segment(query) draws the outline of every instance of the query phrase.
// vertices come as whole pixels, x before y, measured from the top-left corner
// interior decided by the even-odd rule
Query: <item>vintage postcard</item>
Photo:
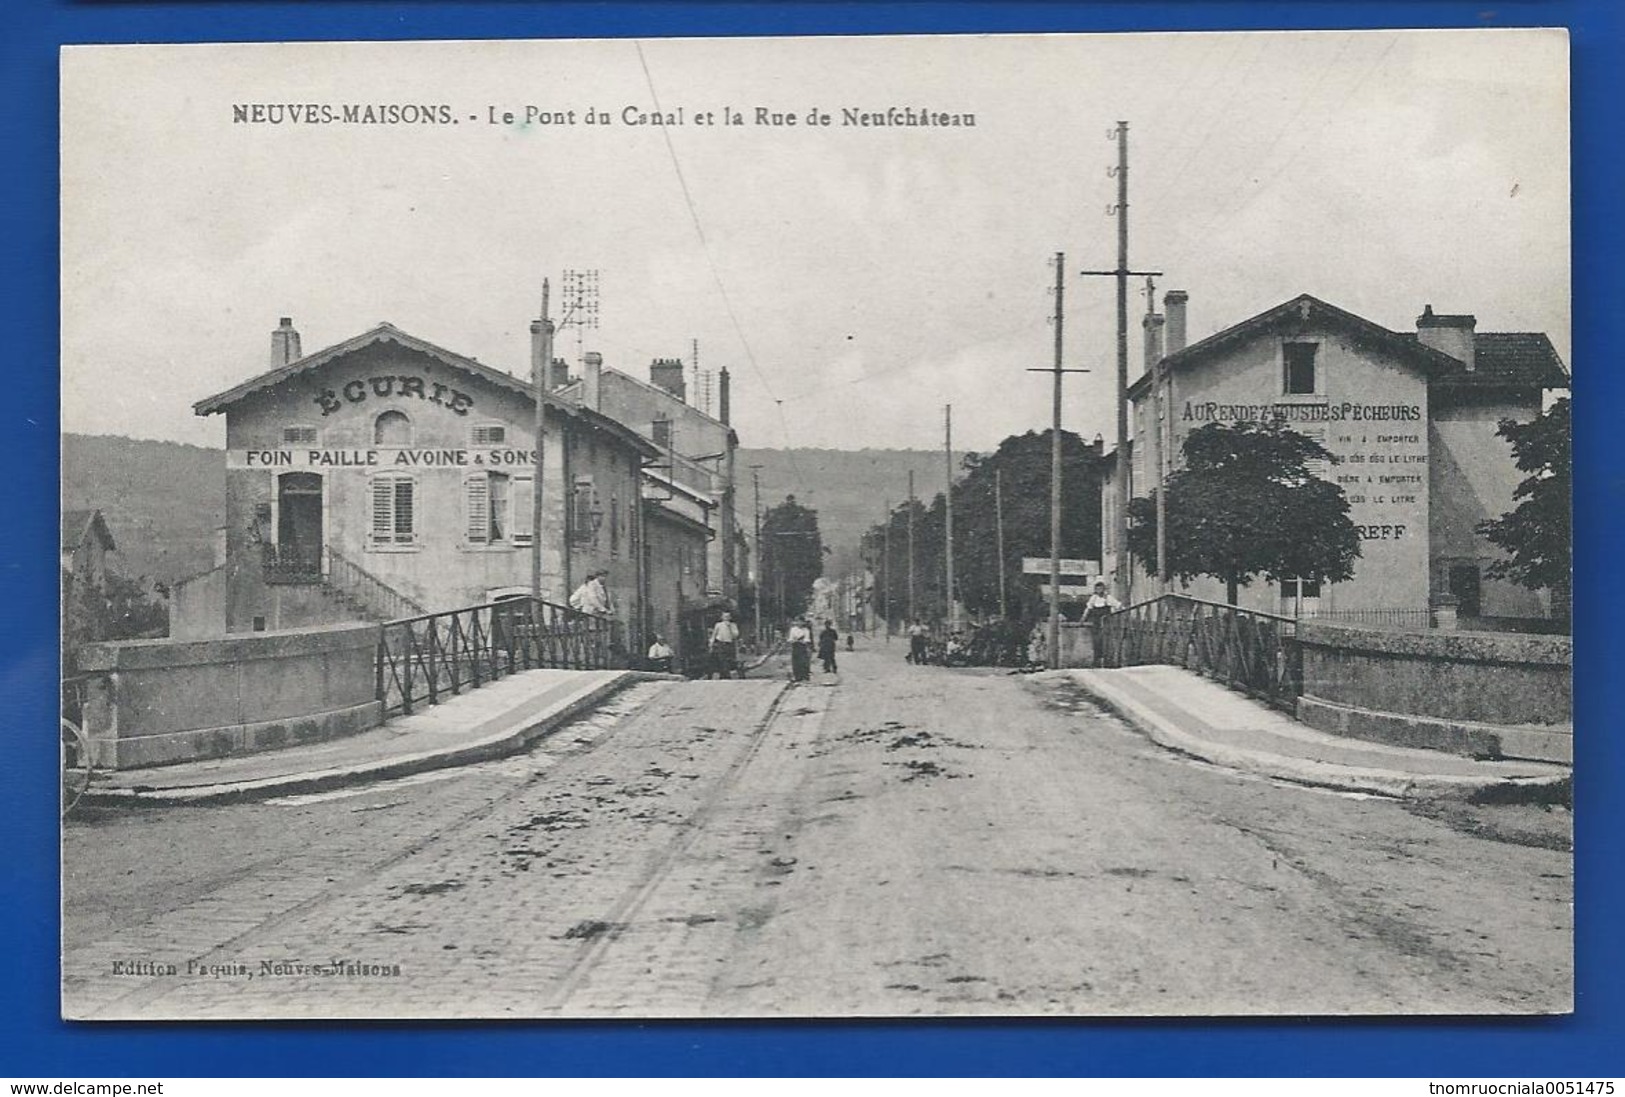
[[[1573,1004],[1568,38],[1559,30],[67,46],[61,54],[63,1015],[73,1019],[1376,1015],[1568,1013]]]

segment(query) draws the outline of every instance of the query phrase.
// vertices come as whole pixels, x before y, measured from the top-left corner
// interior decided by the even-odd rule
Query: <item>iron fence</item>
[[[517,671],[538,668],[571,669],[603,669],[610,665],[614,622],[528,596],[438,613],[417,615],[380,625],[376,666],[376,693],[388,715],[409,714],[421,703],[433,704]]]
[[[1370,609],[1316,610],[1303,613],[1300,619],[1330,623],[1411,629],[1430,629],[1432,624],[1431,611],[1426,608],[1374,608]]]
[[[322,556],[322,545],[284,544],[261,542],[262,574],[266,583],[276,585],[296,585],[319,584],[323,579]]]
[[[1293,711],[1302,688],[1302,657],[1293,619],[1169,593],[1105,617],[1101,629],[1105,665],[1113,667],[1153,664],[1173,665],[1196,671],[1284,710]]]

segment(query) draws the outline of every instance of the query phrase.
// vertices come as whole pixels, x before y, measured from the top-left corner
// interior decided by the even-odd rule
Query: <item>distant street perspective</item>
[[[1568,1008],[1572,887],[1564,811],[1537,806],[1473,808],[1298,786],[1210,765],[1157,746],[1062,677],[905,665],[902,643],[866,640],[831,674],[792,688],[780,661],[741,681],[641,682],[521,755],[403,779],[246,804],[94,811],[65,830],[65,1007],[77,1017],[779,1015],[1504,1012]]]

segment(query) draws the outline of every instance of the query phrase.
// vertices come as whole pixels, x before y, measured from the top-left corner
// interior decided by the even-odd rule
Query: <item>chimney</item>
[[[684,379],[684,367],[681,359],[655,359],[650,365],[650,380],[652,384],[675,396],[678,400],[686,402],[686,385]]]
[[[581,393],[583,406],[595,411],[600,410],[600,397],[602,362],[602,355],[598,352],[586,352],[583,358],[583,373]]]
[[[1434,314],[1430,303],[1416,321],[1418,340],[1425,345],[1449,355],[1461,361],[1469,373],[1475,369],[1475,339],[1476,317],[1469,314]]]
[[[281,317],[278,328],[273,331],[270,359],[273,369],[297,360],[302,357],[299,334],[294,328],[290,317]]]
[[[1141,320],[1144,331],[1144,364],[1145,372],[1150,373],[1162,358],[1163,333],[1164,317],[1157,313],[1149,313]]]
[[[534,387],[540,379],[544,388],[550,387],[547,383],[551,379],[544,374],[545,346],[543,322],[538,319],[530,322],[531,346],[531,355],[530,364],[531,368],[530,383]]]
[[[730,375],[727,368],[723,367],[720,372],[719,379],[719,412],[718,417],[723,424],[731,426],[730,415]]]
[[[1170,290],[1164,296],[1164,304],[1166,317],[1165,354],[1170,356],[1184,349],[1187,344],[1187,314],[1188,292],[1181,290]]]
[[[553,357],[551,365],[551,370],[548,380],[548,386],[550,390],[559,388],[569,383],[568,365],[563,358]]]

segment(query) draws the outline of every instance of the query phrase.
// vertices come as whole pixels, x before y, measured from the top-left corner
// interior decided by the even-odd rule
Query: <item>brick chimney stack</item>
[[[1164,318],[1162,314],[1152,313],[1144,317],[1142,323],[1144,331],[1144,366],[1147,373],[1153,371],[1163,355],[1163,336]]]
[[[728,368],[722,367],[719,376],[719,412],[718,417],[723,424],[731,426],[730,413],[730,374]]]
[[[1469,314],[1434,314],[1430,304],[1426,304],[1422,314],[1416,321],[1418,340],[1422,343],[1462,361],[1467,371],[1472,372],[1475,367],[1475,339],[1476,317]]]
[[[1166,317],[1165,346],[1165,355],[1172,355],[1184,349],[1187,344],[1187,317],[1188,293],[1182,290],[1170,290],[1164,296],[1164,305]]]
[[[595,411],[601,410],[600,405],[601,377],[603,360],[600,352],[586,352],[583,357],[583,371],[581,393],[581,401],[584,406]]]
[[[294,329],[291,317],[281,317],[278,328],[273,331],[270,359],[271,368],[277,368],[297,360],[302,357],[299,333]]]
[[[681,401],[686,402],[686,384],[684,378],[684,365],[680,359],[655,359],[650,365],[650,383],[668,392]]]

